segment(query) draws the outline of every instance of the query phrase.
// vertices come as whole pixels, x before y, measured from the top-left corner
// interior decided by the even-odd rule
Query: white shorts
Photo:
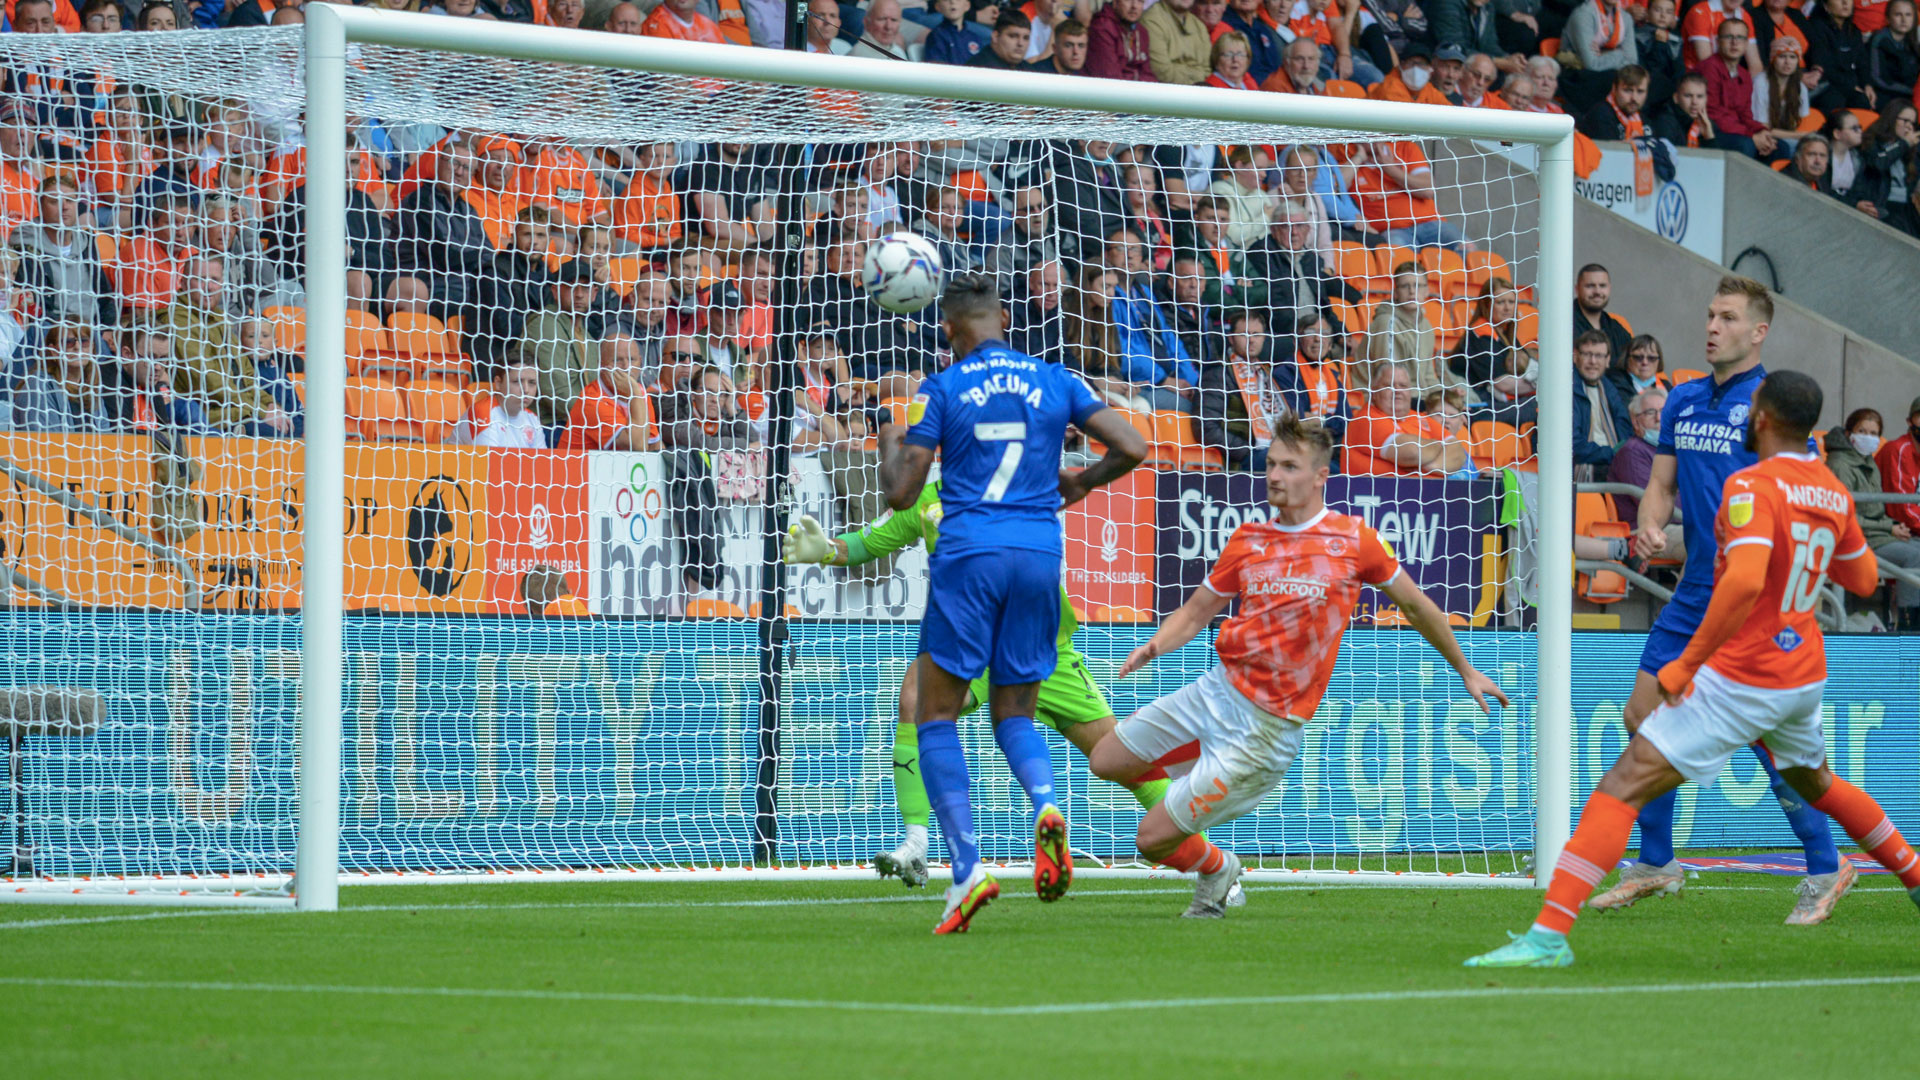
[[[1270,715],[1256,707],[1227,678],[1218,664],[1197,681],[1172,694],[1161,697],[1118,723],[1114,735],[1137,757],[1153,763],[1197,743],[1198,757],[1165,766],[1174,780],[1162,801],[1176,825],[1189,834],[1225,824],[1253,810],[1283,777],[1302,744],[1303,720]]]
[[[1827,760],[1821,711],[1824,680],[1792,689],[1761,688],[1738,683],[1707,667],[1696,674],[1691,692],[1677,705],[1660,705],[1641,725],[1637,734],[1648,739],[1684,777],[1704,787],[1711,785],[1739,748],[1763,741],[1777,768],[1817,768]]]

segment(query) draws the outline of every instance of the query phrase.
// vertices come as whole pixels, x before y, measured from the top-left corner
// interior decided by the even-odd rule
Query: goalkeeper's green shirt
[[[845,534],[837,538],[847,546],[849,565],[858,565],[887,555],[910,546],[916,541],[924,541],[929,556],[933,555],[938,539],[939,525],[943,515],[939,481],[927,483],[913,506],[903,511],[898,511],[855,532]],[[1063,652],[1071,649],[1077,622],[1071,602],[1062,583],[1060,626],[1056,641],[1057,648]]]

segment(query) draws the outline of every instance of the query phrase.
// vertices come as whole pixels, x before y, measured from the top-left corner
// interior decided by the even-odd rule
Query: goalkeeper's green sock
[[[1156,779],[1123,786],[1127,787],[1144,810],[1150,810],[1162,801],[1170,784],[1170,779],[1163,777]]]
[[[893,754],[893,779],[896,804],[902,819],[907,825],[910,839],[918,838],[923,851],[926,843],[926,831],[931,815],[930,801],[923,782],[919,756],[918,731],[915,724],[903,721],[897,724]]]

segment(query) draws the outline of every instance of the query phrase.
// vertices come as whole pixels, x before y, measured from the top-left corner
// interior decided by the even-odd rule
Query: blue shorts
[[[984,549],[950,555],[939,553],[930,565],[928,602],[921,629],[919,651],[949,674],[972,681],[990,667],[992,685],[1014,685],[1043,682],[1053,674],[1057,664],[1056,647],[1061,618],[1062,557],[1058,555],[1019,549]]]
[[[1688,590],[1683,583],[1663,609],[1650,630],[1639,665],[1640,670],[1656,676],[1667,663],[1679,658],[1703,619],[1712,590]]]

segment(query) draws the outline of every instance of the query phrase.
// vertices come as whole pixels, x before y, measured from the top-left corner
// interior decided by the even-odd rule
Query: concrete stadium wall
[[[1575,199],[1575,261],[1598,262],[1614,268],[1612,308],[1632,323],[1637,333],[1653,333],[1661,342],[1670,368],[1704,369],[1705,304],[1725,268],[1692,254],[1586,200]],[[1849,409],[1867,404],[1889,414],[1901,412],[1920,389],[1920,363],[1869,340],[1803,306],[1792,293],[1776,299],[1776,313],[1765,355],[1771,367],[1791,367],[1814,375],[1829,390],[1822,425],[1838,423]]]
[[[1920,287],[1920,242],[1847,206],[1782,179],[1770,169],[1741,155],[1727,154],[1722,262],[1731,266],[1742,251],[1755,246],[1771,257],[1781,292],[1797,304],[1833,319],[1869,340],[1885,345],[1920,362],[1920,305],[1914,302]],[[1750,257],[1739,265],[1741,272],[1765,282],[1764,262]]]

